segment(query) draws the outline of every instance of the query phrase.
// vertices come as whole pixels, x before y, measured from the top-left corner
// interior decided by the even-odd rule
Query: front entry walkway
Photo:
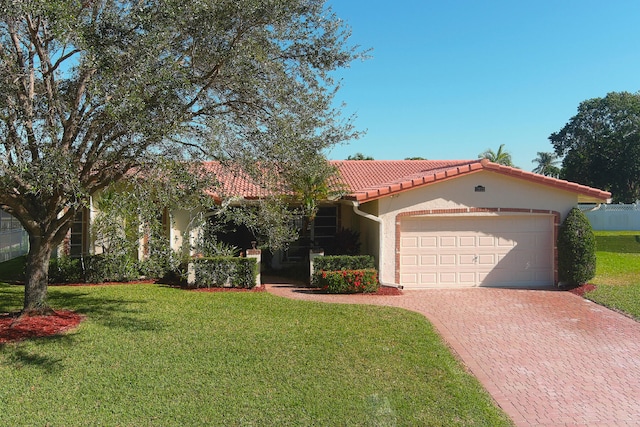
[[[328,295],[316,294],[284,284],[271,284],[266,287],[273,294],[296,299],[340,303],[370,304],[401,307],[424,314],[517,426],[640,426],[640,323],[568,292],[537,290],[520,290],[481,288],[404,291],[403,296]]]

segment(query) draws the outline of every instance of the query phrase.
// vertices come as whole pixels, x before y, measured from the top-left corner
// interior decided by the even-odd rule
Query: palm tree
[[[501,144],[497,152],[492,151],[494,150],[489,149],[478,155],[478,159],[486,159],[494,163],[502,164],[503,165],[513,167],[512,159],[511,158],[511,154],[507,151],[503,150],[504,144]]]
[[[538,164],[533,170],[533,172],[547,176],[554,177],[558,177],[560,173],[560,168],[557,166],[560,162],[556,154],[549,152],[537,152],[537,158],[531,161]]]

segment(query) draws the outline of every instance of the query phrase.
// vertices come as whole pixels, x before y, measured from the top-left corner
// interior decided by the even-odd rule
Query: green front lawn
[[[587,293],[586,297],[598,303],[624,312],[640,320],[640,231],[626,232],[603,232],[595,231],[597,242],[597,266],[596,277],[591,281],[598,287],[593,291]]]
[[[78,329],[66,335],[0,346],[0,425],[78,426],[83,425],[135,426],[236,425],[250,426],[335,425],[497,426],[512,425],[477,382],[451,354],[422,315],[394,308],[314,303],[288,300],[265,293],[211,293],[193,292],[156,285],[117,285],[97,287],[51,287],[49,300],[54,307],[73,309],[88,316]],[[23,288],[0,284],[0,313],[20,309]]]

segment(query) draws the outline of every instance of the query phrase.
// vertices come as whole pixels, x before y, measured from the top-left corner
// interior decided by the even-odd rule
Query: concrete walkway
[[[288,298],[339,303],[371,304],[400,307],[424,314],[465,364],[518,426],[640,426],[640,323],[570,293],[552,290],[518,290],[481,288],[404,291],[402,296],[330,295],[317,294],[282,283],[266,285],[269,292]]]

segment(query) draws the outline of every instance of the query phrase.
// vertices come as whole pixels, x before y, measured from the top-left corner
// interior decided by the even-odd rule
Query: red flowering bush
[[[348,270],[322,271],[320,277],[320,287],[328,293],[369,293],[376,292],[379,287],[377,272],[375,269],[363,269],[361,270]]]

